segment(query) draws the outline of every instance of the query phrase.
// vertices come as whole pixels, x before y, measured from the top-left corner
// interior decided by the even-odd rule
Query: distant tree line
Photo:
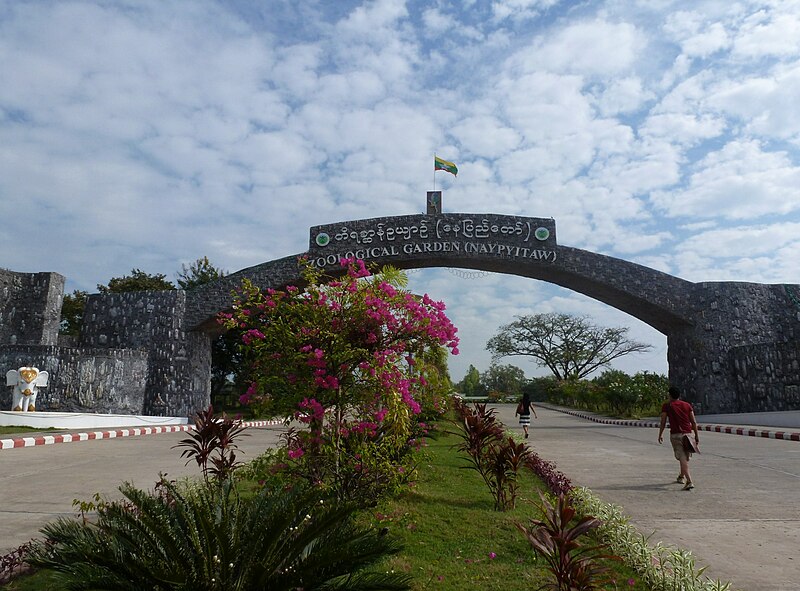
[[[560,380],[554,376],[546,376],[527,379],[521,369],[510,365],[504,366],[493,365],[485,372],[481,373],[471,364],[463,379],[455,384],[455,391],[462,396],[473,398],[482,398],[496,402],[517,402],[526,391],[533,401],[548,402],[558,405],[581,409],[610,416],[628,417],[654,416],[659,414],[661,405],[667,398],[668,378],[664,375],[646,371],[639,372],[632,376],[620,370],[610,369],[591,379]]]
[[[518,317],[512,323],[502,326],[485,346],[494,356],[488,371],[481,373],[471,364],[463,379],[454,386],[461,395],[497,401],[518,400],[526,391],[533,400],[546,401],[616,416],[640,416],[644,414],[657,414],[666,395],[668,384],[666,376],[642,371],[632,376],[618,370],[608,369],[593,379],[586,378],[624,355],[651,350],[651,346],[627,338],[627,328],[607,328],[596,326],[588,318],[561,314],[538,314]],[[511,356],[531,357],[539,366],[549,368],[551,376],[526,379],[523,370],[512,365],[500,365],[497,360]]]

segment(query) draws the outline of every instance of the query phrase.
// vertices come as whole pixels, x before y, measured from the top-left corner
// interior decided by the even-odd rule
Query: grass
[[[372,513],[379,526],[386,527],[403,541],[405,548],[401,554],[387,561],[386,568],[411,574],[415,577],[415,590],[435,589],[443,591],[485,590],[524,591],[536,589],[549,579],[542,560],[537,560],[528,543],[514,525],[515,521],[527,524],[528,519],[540,516],[535,502],[542,487],[541,481],[530,473],[522,474],[521,494],[516,509],[504,513],[493,511],[493,502],[486,486],[475,471],[463,468],[465,461],[453,448],[456,438],[451,436],[430,441],[425,462],[420,466],[420,479],[413,490],[399,498],[383,502]],[[618,582],[616,588],[639,591],[646,589],[630,569],[617,563],[610,563]]]

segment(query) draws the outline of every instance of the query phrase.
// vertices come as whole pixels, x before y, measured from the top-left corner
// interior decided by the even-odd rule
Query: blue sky
[[[800,1],[650,1],[560,2],[556,0],[205,1],[33,1],[0,3],[0,266],[18,272],[56,271],[68,277],[67,288],[87,290],[136,268],[173,277],[182,266],[204,256],[230,272],[306,250],[310,226],[354,219],[423,212],[425,192],[431,188],[433,152],[459,164],[458,180],[439,172],[445,211],[555,217],[559,243],[643,264],[692,281],[799,282],[800,235]],[[411,272],[411,288],[445,301],[462,338],[461,355],[451,360],[451,375],[460,380],[470,363],[484,371],[491,362],[484,343],[515,315],[550,312],[590,315],[600,325],[630,327],[630,336],[653,345],[653,353],[625,358],[615,365],[626,371],[666,371],[666,339],[652,328],[614,309],[556,286],[516,277],[440,270]],[[532,362],[512,359],[530,375],[541,373]]]

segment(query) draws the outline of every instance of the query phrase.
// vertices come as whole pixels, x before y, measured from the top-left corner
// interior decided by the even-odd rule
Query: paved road
[[[700,432],[701,454],[692,459],[691,467],[697,489],[685,492],[674,482],[679,470],[668,441],[663,446],[657,443],[658,429],[599,424],[552,410],[538,409],[539,419],[532,421],[530,444],[543,458],[550,460],[577,485],[588,487],[604,500],[621,506],[641,533],[655,532],[653,539],[690,550],[702,565],[708,565],[707,575],[734,583],[734,588],[749,591],[798,591],[800,584],[800,442],[775,440],[708,432]],[[512,405],[500,405],[499,416],[507,426],[518,429]]]
[[[185,431],[134,437],[67,443],[0,451],[0,555],[5,553],[38,536],[40,528],[60,515],[76,515],[72,505],[73,499],[90,500],[97,491],[107,498],[119,498],[118,485],[129,480],[141,488],[152,488],[162,471],[170,478],[200,475],[195,463],[185,466],[185,459],[180,458],[181,450],[171,448],[189,435]],[[269,446],[275,445],[283,426],[248,428],[249,436],[239,439],[240,458],[245,461],[252,459]]]

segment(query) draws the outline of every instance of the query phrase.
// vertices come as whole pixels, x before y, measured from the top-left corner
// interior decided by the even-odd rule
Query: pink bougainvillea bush
[[[405,291],[405,275],[388,267],[374,276],[360,259],[341,260],[343,275],[334,279],[307,265],[304,271],[305,288],[290,286],[283,290],[262,290],[245,280],[235,300],[232,311],[221,316],[222,323],[242,333],[242,350],[253,380],[240,402],[254,406],[260,414],[294,417],[303,428],[292,430],[287,438],[288,466],[316,484],[332,487],[338,494],[352,498],[354,487],[387,487],[409,478],[414,466],[409,456],[431,414],[444,411],[449,382],[443,350],[458,354],[457,330],[445,314],[445,304]]]

